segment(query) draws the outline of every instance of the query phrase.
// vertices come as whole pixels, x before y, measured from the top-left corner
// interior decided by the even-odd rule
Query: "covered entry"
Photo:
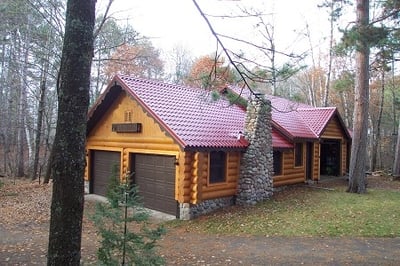
[[[177,203],[175,199],[175,156],[156,155],[144,154],[131,154],[131,170],[133,173],[132,178],[132,182],[138,186],[139,194],[143,200],[144,207],[155,210],[174,215],[177,215]]]
[[[120,168],[121,154],[120,152],[107,151],[93,150],[91,153],[92,162],[91,173],[90,193],[99,195],[106,196],[107,189],[109,184],[109,181],[113,174],[113,168],[117,168],[117,174],[119,175]]]
[[[328,175],[339,176],[340,174],[341,164],[340,166],[341,159],[341,155],[340,157],[341,152],[340,147],[341,147],[340,142],[339,140],[322,140],[321,145],[321,154],[320,158],[321,162],[321,175]]]

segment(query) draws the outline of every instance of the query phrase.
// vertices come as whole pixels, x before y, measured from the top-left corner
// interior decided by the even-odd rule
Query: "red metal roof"
[[[230,105],[229,102],[221,98],[217,101],[211,99],[210,92],[193,88],[178,85],[168,84],[162,82],[142,79],[120,75],[116,77],[117,82],[127,90],[168,132],[185,148],[247,148],[248,142],[238,137],[240,132],[243,131],[244,125],[245,114],[243,110],[235,105]]]
[[[316,109],[314,107],[301,103],[291,101],[281,97],[273,96],[269,95],[265,95],[265,98],[271,102],[272,110],[272,122],[275,127],[280,133],[284,135],[291,140],[298,139],[302,139],[317,140],[319,136],[315,134],[315,133],[303,119],[299,112],[299,109],[308,108]],[[229,89],[245,98],[253,97],[248,89],[244,88],[239,88],[234,86],[230,86]],[[273,146],[279,145],[273,141]]]
[[[222,97],[216,101],[211,98],[210,92],[199,89],[122,75],[117,75],[112,81],[110,86],[90,110],[88,125],[89,129],[99,121],[100,114],[97,110],[100,105],[104,105],[103,109],[107,107],[120,90],[124,90],[140,103],[143,108],[152,115],[163,128],[185,149],[219,148],[244,149],[248,146],[248,141],[238,137],[243,130],[246,113],[242,108],[230,103]],[[272,104],[272,127],[273,148],[293,148],[293,142],[297,139],[318,140],[330,119],[337,112],[335,107],[323,108],[317,108],[304,104],[298,103],[282,98],[274,96],[265,96]],[[251,97],[251,93],[246,89],[228,87],[235,92],[240,94],[245,98]],[[113,86],[115,84],[122,86]]]
[[[330,119],[337,113],[337,109],[334,107],[315,107],[302,103],[295,102],[278,96],[264,95],[271,102],[272,112],[272,123],[277,130],[292,141],[296,139],[318,140]],[[245,98],[249,98],[252,97],[251,92],[245,88],[239,88],[234,86],[230,86],[229,89]],[[273,146],[277,147],[277,141],[274,140]],[[273,138],[276,137],[273,133]],[[339,122],[341,119],[339,115]],[[342,125],[344,127],[343,122]]]
[[[273,127],[272,130],[273,148],[275,148],[288,149],[293,148],[293,143],[291,142],[282,135],[278,130]]]
[[[320,107],[321,108],[301,108],[297,111],[303,120],[315,134],[319,137],[320,137],[327,124],[330,120],[332,116],[336,113],[336,108],[334,107],[328,107],[324,108]]]

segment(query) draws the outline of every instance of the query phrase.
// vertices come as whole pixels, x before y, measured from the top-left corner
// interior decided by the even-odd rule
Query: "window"
[[[273,167],[274,175],[281,175],[282,173],[282,152],[280,151],[273,151]]]
[[[296,143],[295,148],[295,167],[298,167],[303,165],[303,144],[301,143]]]
[[[209,183],[215,183],[224,182],[225,180],[226,153],[221,151],[213,151],[215,152],[210,152],[209,157]]]

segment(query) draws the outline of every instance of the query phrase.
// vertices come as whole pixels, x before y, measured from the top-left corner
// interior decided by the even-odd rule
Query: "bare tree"
[[[332,71],[333,58],[334,54],[334,36],[335,24],[338,20],[342,13],[343,4],[347,3],[347,0],[326,0],[319,6],[328,8],[330,25],[329,28],[329,45],[328,62],[325,85],[322,100],[322,105],[326,107],[328,106],[329,97],[330,91]]]
[[[384,107],[385,99],[385,88],[386,78],[385,74],[388,69],[385,62],[380,61],[382,62],[378,62],[377,71],[379,72],[380,80],[378,81],[379,85],[376,86],[376,91],[377,89],[375,100],[376,103],[375,106],[377,110],[374,112],[370,111],[371,123],[372,127],[371,146],[371,171],[376,171],[378,167],[379,161],[380,161],[381,137],[382,119]],[[370,102],[373,102],[372,91],[371,89],[371,98]]]
[[[217,41],[216,55],[221,54],[225,54],[228,62],[236,72],[240,80],[239,81],[252,91],[251,87],[269,84],[275,92],[272,93],[277,94],[277,83],[285,81],[302,68],[300,62],[304,55],[297,55],[285,49],[279,50],[276,48],[275,37],[275,25],[273,21],[273,14],[265,14],[253,8],[249,9],[243,6],[236,6],[236,14],[230,15],[223,14],[219,15],[213,15],[203,12],[196,0],[192,0],[200,14],[204,19]],[[225,34],[216,31],[211,22],[210,18],[227,19],[225,20],[247,19],[252,22],[257,33],[258,38],[254,38],[250,40],[240,36]],[[268,16],[272,17],[272,21],[265,19]],[[278,67],[278,61],[286,61],[282,63]],[[234,44],[229,47],[225,43]],[[233,49],[234,45],[238,47]]]
[[[91,104],[95,101],[100,94],[105,85],[109,82],[109,77],[105,74],[106,65],[112,60],[111,56],[121,45],[135,45],[141,37],[139,35],[129,24],[122,26],[118,24],[116,19],[106,12],[106,13],[96,18],[96,29],[94,49],[94,54],[92,70],[91,95]],[[109,0],[108,6],[114,0]]]
[[[169,79],[174,83],[177,84],[183,84],[185,80],[188,76],[193,62],[190,55],[190,51],[182,46],[178,45],[176,45],[172,50],[169,55],[168,57],[172,63],[174,64],[170,66],[173,68],[173,74],[172,72]]]

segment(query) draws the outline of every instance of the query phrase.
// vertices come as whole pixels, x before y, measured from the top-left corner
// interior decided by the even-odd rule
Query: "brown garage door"
[[[138,186],[139,194],[142,198],[144,207],[155,210],[174,215],[176,215],[177,205],[174,195],[175,187],[175,156],[152,155],[136,154],[132,157],[134,166],[134,173],[133,182]]]
[[[109,181],[112,176],[113,167],[117,167],[117,172],[119,176],[120,169],[120,152],[102,151],[97,150],[92,152],[92,164],[91,187],[91,193],[99,195],[106,196],[107,189],[109,184]]]

